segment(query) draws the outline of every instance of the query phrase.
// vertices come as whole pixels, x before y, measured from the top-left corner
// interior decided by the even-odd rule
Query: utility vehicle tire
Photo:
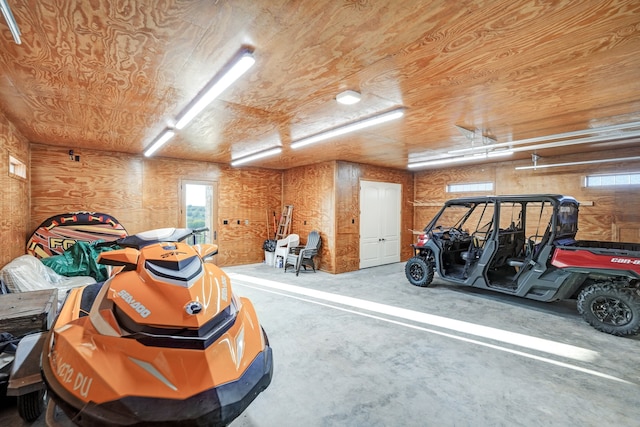
[[[38,419],[44,410],[46,405],[46,400],[47,396],[46,389],[43,389],[26,394],[17,397],[17,407],[19,415],[22,419],[28,422],[33,422]]]
[[[434,266],[432,261],[426,260],[422,257],[414,256],[408,260],[405,266],[405,274],[409,282],[413,285],[421,287],[426,287],[430,285],[434,277]]]
[[[597,330],[618,336],[635,335],[640,331],[640,298],[637,293],[632,290],[619,288],[609,284],[596,283],[585,288],[578,296],[577,307],[579,312],[587,322]]]

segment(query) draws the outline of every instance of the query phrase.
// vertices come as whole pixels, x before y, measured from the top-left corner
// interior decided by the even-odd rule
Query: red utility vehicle
[[[578,310],[589,324],[600,331],[620,336],[637,334],[640,330],[640,244],[576,240],[579,204],[574,198],[560,195],[545,194],[541,195],[491,196],[449,200],[419,236],[414,248],[416,255],[407,261],[405,268],[406,278],[415,286],[427,286],[432,282],[435,271],[445,281],[477,287],[546,302],[576,298]]]

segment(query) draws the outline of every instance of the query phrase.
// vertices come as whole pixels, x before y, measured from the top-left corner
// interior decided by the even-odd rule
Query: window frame
[[[10,154],[9,153],[9,158],[8,173],[9,177],[23,180],[27,180],[27,165],[16,157]]]
[[[475,182],[471,183],[450,183],[446,184],[445,191],[447,193],[454,193],[487,192],[493,192],[495,186],[494,182]]]
[[[585,188],[593,189],[611,187],[625,187],[640,186],[640,172],[625,172],[623,173],[600,174],[586,175],[583,182]]]

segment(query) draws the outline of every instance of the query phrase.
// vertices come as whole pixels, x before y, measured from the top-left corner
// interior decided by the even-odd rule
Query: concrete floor
[[[621,338],[598,332],[583,321],[575,310],[575,302],[540,303],[499,294],[444,284],[437,278],[429,289],[411,286],[404,277],[404,262],[337,275],[301,271],[300,276],[261,264],[224,268],[231,277],[236,294],[252,299],[274,351],[274,377],[272,383],[231,426],[233,427],[302,426],[639,426],[640,415],[640,337]],[[12,405],[7,403],[0,413],[0,426],[25,426]],[[45,426],[44,419],[39,419],[33,426]]]

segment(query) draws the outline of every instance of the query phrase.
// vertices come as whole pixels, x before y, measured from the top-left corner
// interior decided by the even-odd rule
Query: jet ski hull
[[[52,400],[77,426],[224,426],[234,420],[270,384],[273,373],[272,349],[251,301],[233,294],[230,279],[218,266],[203,261],[218,250],[212,245],[186,245],[179,240],[192,234],[189,229],[163,229],[117,240],[124,248],[100,254],[99,261],[121,267],[105,282],[72,289],[45,340],[42,350],[42,374]],[[154,241],[159,234],[169,235],[169,240]]]
[[[99,404],[81,401],[70,393],[56,381],[47,380],[50,396],[72,421],[79,426],[168,426],[225,426],[239,416],[259,394],[269,386],[273,372],[272,349],[267,345],[265,350],[260,352],[244,373],[238,380],[215,387],[182,400],[150,397],[126,396],[114,401]],[[48,365],[44,365],[44,378],[55,378]]]

